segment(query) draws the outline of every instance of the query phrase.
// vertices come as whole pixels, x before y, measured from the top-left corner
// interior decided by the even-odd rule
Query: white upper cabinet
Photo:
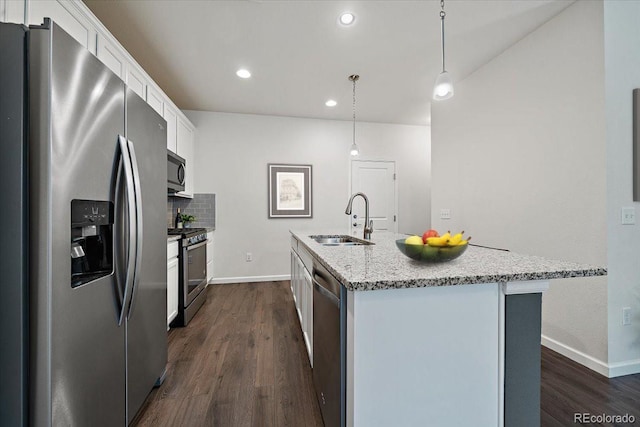
[[[139,95],[142,99],[146,100],[147,83],[145,77],[144,79],[143,73],[130,64],[127,67],[125,84],[130,88]]]
[[[194,127],[166,95],[81,0],[0,0],[0,22],[10,22],[29,25],[41,25],[45,17],[50,18],[88,50],[95,55],[117,75],[167,121],[167,148],[181,156],[187,160],[185,191],[177,194],[184,197],[192,197],[194,186]]]
[[[121,53],[116,45],[112,43],[105,37],[99,34],[97,38],[97,57],[125,82],[126,80],[125,74],[126,60],[125,55]]]
[[[177,113],[171,105],[165,104],[163,116],[167,122],[167,148],[172,152],[177,154]]]
[[[177,125],[177,154],[185,159],[185,190],[177,195],[185,197],[193,197],[194,191],[194,177],[195,167],[194,162],[195,158],[194,153],[194,132],[192,127],[180,116],[178,116]]]
[[[73,2],[52,0],[44,1],[27,1],[25,10],[26,12],[26,23],[30,25],[41,25],[45,17],[51,18],[55,22],[87,49],[94,54],[96,53],[96,32],[89,19],[79,12],[78,5]],[[7,5],[12,3],[15,0],[8,0]]]
[[[25,0],[0,0],[0,22],[6,22],[24,24],[25,22]]]
[[[164,102],[160,93],[160,92],[156,91],[152,85],[147,85],[147,93],[146,100],[149,105],[159,114],[164,117]],[[175,129],[175,124],[173,128]],[[166,118],[164,119],[169,121]]]

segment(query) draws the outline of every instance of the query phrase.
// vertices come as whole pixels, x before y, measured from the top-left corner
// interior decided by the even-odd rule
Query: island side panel
[[[499,348],[500,286],[495,283],[466,286],[453,286],[348,292],[348,318],[352,324],[348,326],[348,381],[353,388],[349,390],[347,402],[348,425],[367,427],[396,425],[497,426],[500,419]]]
[[[531,294],[507,295],[505,301],[505,426],[540,427],[540,392],[541,370],[541,292]]]

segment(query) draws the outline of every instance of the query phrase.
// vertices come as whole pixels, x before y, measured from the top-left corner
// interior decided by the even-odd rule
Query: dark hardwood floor
[[[574,423],[574,413],[588,413],[594,415],[632,415],[636,420],[632,423],[622,423],[608,422],[587,424],[591,426],[640,426],[640,374],[626,376],[609,379],[545,347],[542,347],[541,398],[541,425],[545,427],[562,427],[580,424]]]
[[[288,282],[274,282],[208,286],[206,303],[186,328],[173,328],[169,333],[169,348],[167,376],[163,385],[153,391],[133,423],[140,426],[323,426],[312,383],[312,375]]]
[[[311,426],[323,426],[314,392],[311,372],[288,281],[208,286],[208,300],[187,328],[173,328],[169,333],[169,356],[167,377],[163,385],[152,392],[133,424],[140,426]],[[634,415],[636,420],[633,424],[598,423],[588,424],[593,426],[640,425],[640,375],[608,379],[542,346],[541,427],[562,427],[574,425],[574,413],[590,413],[594,415]]]

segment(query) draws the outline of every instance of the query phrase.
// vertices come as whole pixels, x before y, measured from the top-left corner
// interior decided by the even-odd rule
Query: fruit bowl
[[[437,247],[426,245],[418,245],[406,244],[404,239],[400,239],[395,242],[400,251],[405,255],[411,259],[426,263],[446,262],[457,258],[465,252],[469,244],[449,247]]]

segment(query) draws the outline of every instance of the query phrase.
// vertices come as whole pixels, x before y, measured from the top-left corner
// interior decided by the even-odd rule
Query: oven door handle
[[[209,240],[205,240],[203,241],[191,246],[187,246],[186,249],[188,251],[194,250],[201,247],[206,245],[208,241]]]

